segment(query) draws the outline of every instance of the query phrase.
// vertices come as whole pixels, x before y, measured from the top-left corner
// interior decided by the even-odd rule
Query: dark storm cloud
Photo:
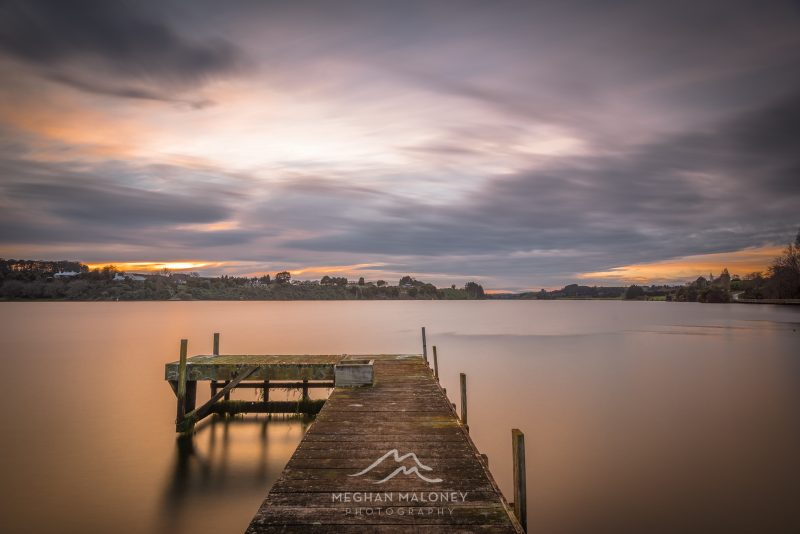
[[[38,206],[46,212],[62,217],[78,224],[117,224],[123,226],[143,227],[165,224],[185,224],[214,222],[225,218],[231,214],[230,210],[218,205],[210,205],[197,198],[116,185],[89,183],[78,184],[45,182],[11,184],[3,187],[4,194],[11,200]]]
[[[181,35],[139,2],[112,2],[100,0],[84,0],[65,2],[57,0],[9,0],[0,4],[0,51],[38,69],[47,77],[83,90],[122,97],[167,100],[180,100],[171,95],[171,91],[187,89],[212,77],[229,73],[237,68],[243,60],[238,49],[222,39],[192,40]]]
[[[219,186],[209,181],[209,171],[197,172],[190,169],[169,167],[165,165],[140,167],[117,162],[91,166],[66,162],[39,162],[22,159],[14,154],[12,145],[0,151],[0,242],[22,244],[84,243],[111,244],[123,242],[127,245],[155,246],[210,247],[247,243],[263,233],[243,229],[209,232],[193,230],[191,225],[204,225],[226,220],[233,216],[235,203],[241,201],[242,195],[236,192],[221,190]],[[163,177],[168,177],[171,183],[168,189],[159,186]],[[148,188],[142,182],[143,175],[157,186]]]

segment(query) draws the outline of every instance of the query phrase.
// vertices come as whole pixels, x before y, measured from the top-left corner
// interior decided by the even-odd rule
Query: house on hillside
[[[116,273],[112,280],[117,282],[129,280],[130,281],[144,281],[147,279],[143,276],[134,274],[120,273]]]

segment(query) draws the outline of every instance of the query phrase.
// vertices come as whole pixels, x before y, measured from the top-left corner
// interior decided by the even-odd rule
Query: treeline
[[[156,274],[132,275],[124,273],[111,266],[90,271],[85,265],[75,262],[49,262],[29,260],[0,260],[0,299],[11,300],[138,301],[143,300],[332,300],[455,299],[480,299],[485,297],[483,288],[475,282],[469,282],[463,287],[442,288],[405,276],[394,286],[383,280],[366,281],[363,277],[354,282],[342,277],[324,276],[321,280],[307,281],[292,280],[291,273],[287,271],[259,277],[237,277],[233,276],[201,277],[194,273],[189,274],[164,271]],[[32,268],[21,268],[24,264]]]
[[[526,292],[515,294],[499,294],[491,295],[491,299],[510,300],[545,300],[568,299],[616,299],[621,298],[625,291],[626,287],[589,286],[574,284],[570,284],[560,289],[548,291],[543,289],[537,292]]]
[[[757,272],[749,274],[743,279],[740,288],[742,292],[739,298],[748,299],[800,299],[800,232],[799,230],[794,242],[789,244],[781,256],[774,259],[765,275]]]

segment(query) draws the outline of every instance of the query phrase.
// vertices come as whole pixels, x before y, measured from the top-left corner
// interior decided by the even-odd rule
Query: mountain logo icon
[[[420,469],[424,471],[432,471],[432,468],[423,464],[412,451],[401,456],[397,449],[391,449],[369,466],[358,473],[350,474],[347,476],[355,477],[362,476],[368,473],[380,465],[386,460],[391,457],[395,463],[399,463],[408,458],[412,458],[416,465],[410,468],[402,465],[397,468],[384,478],[373,484],[382,484],[392,479],[399,474],[409,475],[413,474],[422,480],[429,483],[438,483],[442,482],[442,478],[429,478],[420,473]]]

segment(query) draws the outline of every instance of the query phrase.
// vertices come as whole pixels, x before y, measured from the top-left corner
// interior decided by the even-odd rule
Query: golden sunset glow
[[[297,269],[291,269],[290,273],[297,276],[308,275],[317,275],[349,273],[357,272],[361,270],[366,269],[383,266],[383,263],[363,263],[359,264],[330,266],[314,266],[304,267]]]
[[[687,256],[666,261],[642,264],[635,264],[614,268],[607,271],[589,272],[580,274],[579,278],[585,280],[603,280],[623,282],[655,283],[665,281],[690,280],[702,275],[706,276],[710,273],[717,275],[723,268],[727,268],[731,274],[745,275],[754,272],[764,272],[772,260],[781,253],[782,247],[761,247],[759,248],[749,248],[734,252]]]
[[[187,271],[206,268],[217,268],[226,266],[226,262],[209,262],[187,261],[181,261],[177,262],[117,262],[95,263],[88,263],[87,266],[91,269],[103,269],[101,268],[112,266],[122,271],[131,271],[152,272],[161,271],[165,269],[172,271]]]

